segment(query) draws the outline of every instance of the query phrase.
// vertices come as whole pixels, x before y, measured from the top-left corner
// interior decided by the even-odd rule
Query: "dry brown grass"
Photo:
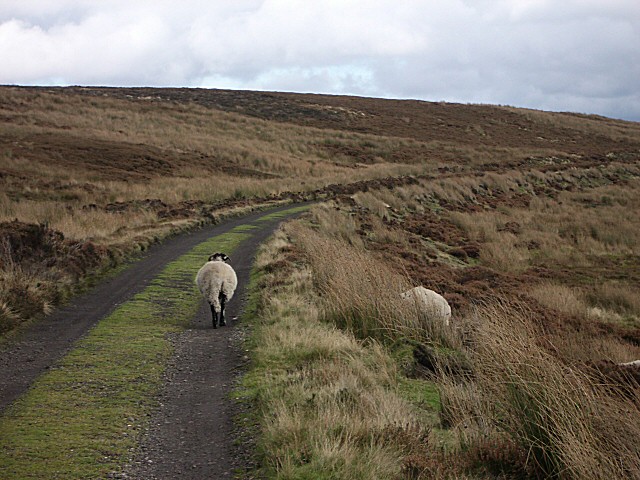
[[[9,331],[17,326],[26,319],[32,318],[37,315],[50,313],[52,309],[52,299],[59,295],[68,286],[62,285],[57,285],[54,279],[46,280],[39,276],[29,272],[25,272],[19,265],[11,264],[0,270],[0,334]]]
[[[263,456],[263,472],[274,478],[313,478],[394,479],[400,477],[410,456],[425,452],[428,446],[428,428],[420,424],[411,405],[396,393],[400,373],[397,366],[382,346],[375,342],[361,342],[348,332],[321,321],[317,306],[318,299],[312,285],[312,272],[307,268],[293,263],[296,255],[286,234],[298,235],[287,227],[262,249],[257,260],[262,288],[259,300],[259,318],[252,341],[255,345],[253,368],[243,382],[258,403],[261,434],[259,443]],[[280,267],[272,274],[274,264]]]
[[[542,334],[533,326],[535,322],[526,308],[505,304],[492,304],[478,311],[480,326],[474,357],[476,380],[481,396],[493,403],[493,423],[510,435],[528,454],[527,460],[533,469],[546,477],[575,478],[633,478],[640,475],[640,459],[637,455],[637,445],[640,440],[640,429],[636,420],[639,413],[637,400],[611,394],[593,378],[579,370],[561,363],[537,343]]]
[[[543,336],[531,311],[525,305],[502,302],[485,304],[473,313],[478,326],[475,348],[469,353],[473,368],[473,376],[462,382],[443,373],[439,381],[443,407],[443,418],[456,434],[461,448],[460,454],[471,465],[488,467],[493,464],[497,471],[510,472],[518,477],[579,479],[586,478],[635,478],[640,473],[640,463],[636,446],[640,438],[640,430],[636,420],[639,413],[637,392],[630,397],[623,395],[612,386],[602,384],[600,379],[579,366],[569,366],[539,344]]]
[[[637,390],[602,380],[589,366],[603,362],[618,363],[640,357],[640,348],[607,331],[635,322],[638,306],[633,285],[634,266],[608,267],[610,259],[636,254],[638,226],[637,211],[624,211],[638,202],[635,178],[619,185],[592,186],[574,191],[563,191],[554,197],[534,196],[526,208],[505,202],[490,210],[442,212],[481,245],[479,261],[492,269],[517,275],[532,275],[531,267],[557,268],[563,275],[527,285],[525,290],[493,292],[505,300],[497,303],[484,302],[465,318],[458,318],[456,328],[448,332],[434,332],[429,324],[411,321],[394,306],[391,292],[411,285],[411,275],[371,251],[370,246],[389,231],[390,244],[404,245],[406,253],[413,248],[396,223],[393,233],[380,219],[384,214],[401,219],[407,213],[436,208],[443,199],[430,184],[403,187],[395,192],[375,192],[355,198],[357,215],[343,205],[331,213],[315,214],[315,229],[300,227],[292,230],[297,245],[302,249],[312,269],[315,287],[320,294],[321,317],[360,336],[387,339],[410,338],[414,341],[451,347],[470,360],[467,376],[441,368],[438,379],[445,425],[449,425],[457,440],[447,447],[459,455],[448,471],[452,476],[469,474],[546,478],[633,478],[639,474],[640,463],[634,447],[640,439]],[[448,200],[481,202],[484,188],[470,181],[460,183]],[[504,192],[503,177],[488,180],[496,191]],[[539,174],[540,183],[555,182],[558,176]],[[429,457],[441,467],[451,457]],[[522,293],[535,300],[530,309]],[[602,281],[601,275],[611,275],[616,280]],[[625,226],[613,233],[620,221]],[[517,293],[522,300],[512,301]],[[630,276],[624,279],[626,267]]]
[[[58,94],[40,90],[1,88],[0,96],[0,222],[19,221],[35,225],[43,224],[63,234],[66,239],[131,251],[176,231],[223,216],[222,212],[254,202],[270,202],[272,197],[288,192],[311,192],[330,184],[342,184],[360,180],[423,172],[427,166],[384,160],[397,148],[413,148],[410,142],[400,139],[282,124],[192,104],[96,96]],[[346,147],[363,145],[379,158],[370,163],[356,165],[354,158],[337,160],[324,146],[337,138]],[[165,215],[146,204],[149,199],[166,204]],[[14,295],[6,305],[13,313],[22,309],[13,303],[21,295]],[[108,209],[115,201],[123,204],[121,209]],[[25,279],[22,284],[25,290],[32,280]],[[3,282],[3,289],[9,289],[9,280]]]
[[[430,317],[428,313],[417,311],[412,305],[401,301],[400,294],[413,286],[407,275],[383,257],[375,257],[363,247],[362,242],[351,240],[356,234],[353,218],[333,208],[321,206],[315,209],[316,228],[297,227],[293,236],[313,270],[314,284],[322,297],[323,317],[340,327],[352,332],[360,338],[372,338],[380,340],[393,340],[404,338],[450,346],[455,337],[448,327]],[[344,230],[349,231],[346,236],[335,233]]]
[[[212,203],[274,195],[289,190],[308,192],[327,185],[408,174],[427,174],[398,188],[352,193],[351,199],[315,209],[311,225],[292,227],[258,261],[265,274],[259,330],[264,340],[255,344],[258,372],[254,380],[268,382],[256,397],[263,401],[265,461],[275,477],[310,478],[318,471],[341,478],[486,478],[524,476],[572,478],[632,478],[638,475],[637,399],[612,395],[619,387],[602,384],[586,366],[598,361],[625,362],[640,357],[640,348],[632,344],[640,318],[637,292],[640,221],[638,125],[596,118],[489,107],[386,102],[374,105],[363,99],[321,98],[283,101],[275,94],[267,107],[245,102],[248,94],[234,96],[248,115],[239,114],[233,101],[226,112],[212,105],[108,96],[64,95],[4,88],[0,93],[0,220],[17,218],[32,223],[46,222],[70,239],[108,244],[142,241],[197,218],[166,219],[144,206],[115,214],[102,211],[105,203],[158,199],[172,206],[184,201]],[[443,405],[442,418],[451,431],[425,435],[433,426],[396,394],[401,368],[386,350],[389,345],[411,349],[401,359],[402,370],[426,374],[411,348],[427,346],[442,356],[458,356],[470,360],[462,372],[435,365]],[[32,304],[40,311],[48,309],[47,283],[28,269],[5,261],[1,277],[0,323],[11,324],[24,314],[7,295],[34,294]],[[447,329],[399,303],[398,295],[419,280],[436,286],[472,313],[463,317],[455,310],[453,326]],[[491,297],[505,300],[475,308],[479,300]],[[288,123],[263,120],[273,116]]]
[[[26,184],[9,197],[3,198],[0,219],[25,213],[30,217],[42,217],[62,206],[76,210],[84,204],[157,198],[169,203],[187,200],[217,201],[235,196],[247,197],[262,196],[287,190],[311,190],[327,184],[403,174],[431,172],[442,163],[432,152],[449,149],[459,158],[462,149],[471,147],[437,142],[437,146],[415,140],[280,124],[191,104],[115,98],[114,91],[92,97],[16,89],[3,89],[0,105],[5,120],[1,130],[9,142],[0,153],[0,168],[26,175],[16,184]],[[82,148],[82,141],[114,142],[118,145],[142,145],[154,148],[153,155],[165,156],[177,166],[169,175],[137,181],[107,180],[101,171],[92,170],[91,164],[101,159],[87,158],[86,164],[60,165],[55,162],[37,160],[39,144],[24,143],[24,138],[48,135],[65,142],[73,140]],[[431,195],[453,202],[476,202],[478,180],[471,178],[454,178],[440,181],[428,189]],[[505,174],[488,174],[481,181],[489,190],[530,189],[534,185],[533,174],[510,172]],[[481,148],[467,152],[471,163],[498,162],[499,155],[494,149]],[[505,159],[522,155],[512,148],[505,148]],[[236,175],[215,170],[221,166],[238,170]],[[395,157],[395,152],[412,152],[415,156]],[[585,125],[603,125],[590,119],[581,119]],[[358,159],[362,155],[373,160],[364,163]],[[409,191],[404,201],[415,202]],[[60,183],[54,192],[51,188],[51,181]],[[239,169],[258,175],[249,178]],[[33,182],[39,178],[47,179],[48,184]],[[25,199],[32,201],[26,206],[17,205]],[[577,181],[573,172],[566,177],[571,181]],[[574,117],[566,116],[563,120],[578,122]],[[550,154],[540,150],[541,159]],[[614,130],[624,126],[616,124]]]
[[[390,219],[389,205],[385,202],[376,194],[369,192],[358,192],[352,196],[353,200],[359,205],[366,209],[380,219]]]
[[[433,444],[419,452],[421,460],[415,478],[429,478],[425,464],[435,478],[496,475],[548,478],[632,478],[640,467],[634,448],[640,437],[640,431],[633,420],[638,414],[638,399],[618,395],[615,386],[602,384],[586,367],[585,357],[570,347],[577,342],[595,358],[619,360],[629,348],[612,339],[581,343],[585,338],[547,337],[552,349],[546,344],[534,312],[525,305],[508,302],[488,303],[474,310],[472,317],[458,323],[470,325],[472,334],[459,329],[444,332],[403,312],[388,293],[406,287],[407,277],[397,273],[359,243],[349,239],[357,229],[353,218],[339,209],[328,215],[326,206],[315,211],[315,229],[298,225],[288,227],[287,231],[300,254],[309,262],[310,269],[303,276],[315,290],[310,304],[318,306],[310,314],[308,301],[286,299],[273,301],[266,310],[272,318],[282,318],[265,337],[288,356],[293,356],[295,349],[310,350],[320,348],[318,356],[333,359],[321,375],[324,382],[333,379],[331,364],[341,373],[351,368],[335,361],[331,348],[344,348],[344,342],[319,331],[300,334],[289,323],[289,315],[316,321],[325,320],[361,338],[377,338],[383,341],[405,339],[457,349],[469,358],[471,371],[468,376],[442,369],[437,377],[442,401],[442,419],[454,434],[455,442],[449,441],[443,451]],[[328,441],[314,438],[321,425],[300,420],[302,413],[293,413],[286,400],[278,399],[277,414],[267,433],[284,449],[278,454],[286,457],[276,468],[291,475],[300,465],[301,457],[284,454],[293,447],[284,437],[326,446],[321,456],[342,451],[340,462],[357,454],[348,445],[359,445],[362,433]],[[563,313],[586,317],[589,305],[579,290],[548,282],[532,289],[530,294],[542,303]],[[340,389],[359,406],[350,416],[359,425],[372,425],[367,419],[383,413],[366,410],[371,399],[354,395],[363,380],[341,377]],[[332,389],[325,402],[321,395],[313,402],[330,424],[344,424],[342,400],[337,403]],[[286,383],[298,385],[299,379],[319,376],[302,370]],[[335,469],[336,463],[325,459],[312,467]],[[314,382],[305,384],[295,396],[318,389]],[[351,347],[350,363],[360,355]],[[391,471],[375,470],[384,479]],[[324,222],[331,222],[332,230],[326,232]],[[309,451],[299,443],[296,451]],[[340,225],[347,226],[347,235],[341,232]],[[326,328],[314,323],[314,330]],[[361,408],[369,412],[360,418]],[[383,452],[377,458],[388,459]],[[393,418],[387,411],[383,416]]]
[[[545,306],[568,315],[579,317],[587,316],[589,310],[583,293],[569,286],[550,282],[546,282],[531,287],[528,293],[540,303]]]
[[[524,115],[524,117],[532,121],[565,129],[571,128],[587,136],[606,136],[618,140],[626,140],[635,138],[635,128],[627,122],[608,119],[593,115],[580,115],[569,113],[559,113],[545,112],[537,110],[523,109],[516,109],[507,107],[510,111],[517,112]]]
[[[380,161],[356,167],[351,163],[337,162],[320,146],[339,137],[345,145],[363,144],[383,156],[394,150],[403,140],[279,124],[199,106],[124,100],[106,97],[63,95],[4,88],[0,93],[0,112],[4,114],[0,135],[5,144],[0,144],[0,171],[8,173],[0,181],[6,187],[0,199],[0,221],[16,218],[29,222],[46,222],[73,238],[104,238],[130,224],[135,231],[144,225],[158,223],[158,219],[146,218],[144,212],[123,217],[86,214],[81,207],[90,204],[155,199],[171,204],[186,201],[220,202],[227,199],[263,197],[289,191],[311,191],[329,184],[341,184],[359,180],[423,172],[426,166]],[[101,159],[101,151],[94,152],[95,145],[107,150],[110,141],[122,151],[120,158]],[[149,158],[139,165],[140,148]],[[135,161],[128,162],[127,155],[132,155]]]
[[[599,256],[614,256],[638,255],[640,245],[638,241],[640,229],[640,200],[637,179],[631,179],[628,184],[598,187],[582,192],[561,192],[556,199],[540,195],[532,197],[527,208],[504,205],[497,209],[478,212],[452,212],[449,218],[466,231],[472,240],[483,243],[482,260],[488,265],[502,271],[519,272],[533,265],[557,264],[575,267],[581,267],[597,265]]]

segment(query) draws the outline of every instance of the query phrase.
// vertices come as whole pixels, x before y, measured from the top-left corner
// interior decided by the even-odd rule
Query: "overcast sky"
[[[511,105],[558,111],[584,112],[640,121],[640,0],[180,0],[0,0],[0,84],[47,85],[179,86],[347,94],[381,97]]]

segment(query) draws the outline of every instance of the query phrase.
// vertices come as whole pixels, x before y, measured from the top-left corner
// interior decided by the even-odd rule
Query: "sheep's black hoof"
[[[226,326],[226,322],[225,320],[221,320],[220,322],[220,326]]]
[[[213,329],[217,329],[217,325],[214,321],[212,324]]]

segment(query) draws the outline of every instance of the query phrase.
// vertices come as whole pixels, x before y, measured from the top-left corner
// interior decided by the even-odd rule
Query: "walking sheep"
[[[424,313],[430,318],[436,320],[441,320],[445,325],[449,325],[451,314],[451,309],[446,299],[434,291],[421,286],[417,286],[401,294],[401,298],[406,302],[409,303],[420,312]]]
[[[198,272],[196,278],[196,283],[200,291],[209,304],[212,312],[212,320],[213,328],[217,328],[218,324],[221,326],[226,326],[225,315],[225,304],[233,297],[237,284],[237,277],[235,272],[231,266],[227,264],[229,257],[223,253],[215,253],[209,257],[208,262],[203,265]]]

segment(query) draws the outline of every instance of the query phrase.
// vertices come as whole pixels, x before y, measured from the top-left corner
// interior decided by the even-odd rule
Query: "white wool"
[[[401,294],[401,297],[404,301],[409,302],[418,310],[425,313],[431,318],[443,321],[445,325],[448,325],[451,317],[451,308],[445,298],[436,292],[419,285]]]
[[[621,363],[618,365],[622,366],[639,367],[640,369],[640,360],[634,360],[636,361],[632,361],[624,363]]]
[[[237,286],[237,277],[235,272],[232,267],[223,261],[216,260],[207,262],[198,272],[196,278],[196,283],[200,291],[205,298],[214,308],[217,313],[220,313],[221,309],[219,298],[221,293],[225,295],[227,301],[232,298]]]

